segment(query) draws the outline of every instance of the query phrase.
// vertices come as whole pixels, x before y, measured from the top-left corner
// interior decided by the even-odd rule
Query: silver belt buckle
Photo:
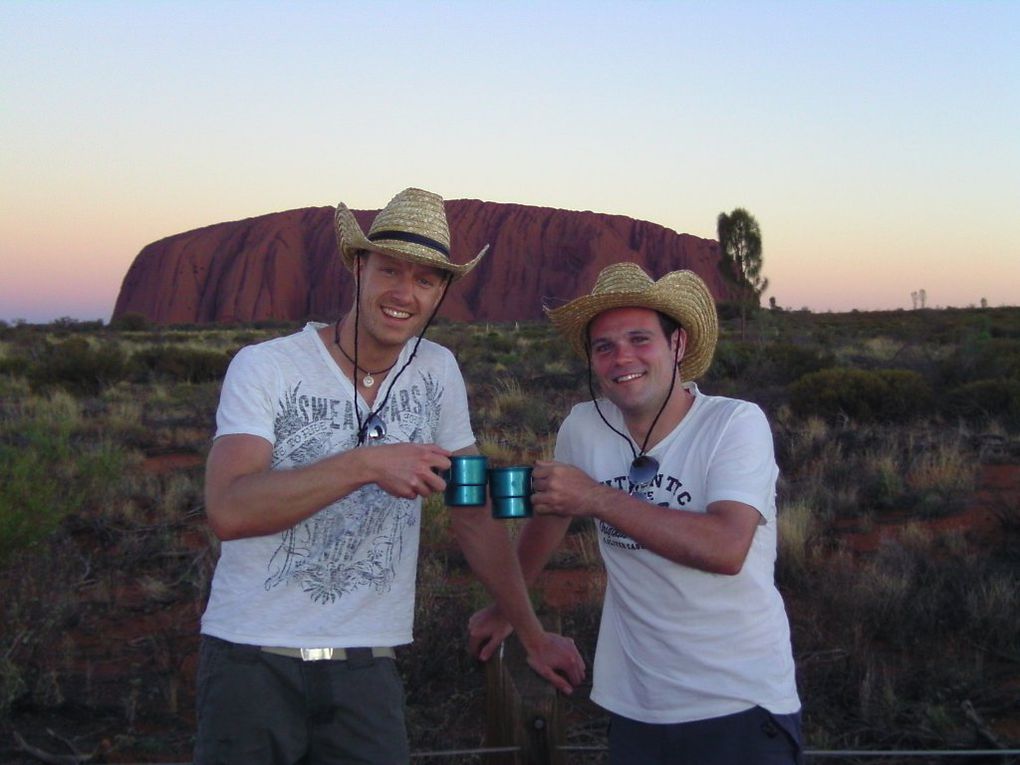
[[[305,661],[331,660],[333,656],[334,650],[333,648],[300,648],[301,659]]]

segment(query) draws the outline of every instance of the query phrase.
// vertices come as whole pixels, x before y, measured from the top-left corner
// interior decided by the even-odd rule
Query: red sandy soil
[[[934,537],[957,533],[961,534],[969,541],[979,543],[994,537],[1001,533],[1002,522],[998,513],[1008,508],[1020,507],[1020,465],[1003,464],[983,465],[977,491],[962,512],[943,517],[921,519],[914,515],[902,513],[892,513],[884,515],[867,531],[856,531],[851,524],[844,524],[841,538],[852,551],[860,553],[874,552],[883,542],[896,540],[909,525],[920,526]]]
[[[87,673],[92,700],[124,704],[128,687],[142,693],[148,685],[142,681],[147,672],[180,677],[176,714],[161,720],[134,720],[131,740],[102,741],[90,762],[180,762],[190,759],[188,733],[193,727],[192,701],[196,651],[180,651],[196,641],[199,613],[194,603],[157,602],[137,581],[115,586],[113,601],[118,618],[78,625],[72,633],[78,671]],[[916,517],[885,518],[863,533],[847,528],[844,535],[853,550],[863,553],[875,550],[885,540],[895,539],[909,523],[921,523],[933,534],[961,533],[976,544],[1002,531],[997,509],[1015,508],[1020,500],[1020,465],[988,465],[983,468],[978,491],[963,513],[919,522]],[[90,741],[90,755],[98,735],[108,735],[109,721],[69,718],[58,713],[42,712],[0,724],[0,732],[19,732],[33,745],[49,753],[67,755],[70,742]],[[586,600],[600,602],[605,583],[603,571],[588,569],[550,569],[536,582],[545,603],[554,610]],[[198,467],[203,459],[197,454],[167,454],[147,458],[144,469],[158,475]],[[0,761],[14,765],[37,763],[41,760],[22,751],[10,735],[0,736]],[[200,517],[185,537],[191,553],[201,555],[209,543]],[[187,657],[175,667],[159,666],[159,655],[182,655]],[[155,741],[162,743],[158,753],[145,747]],[[80,593],[87,603],[89,590]],[[142,742],[141,748],[130,741]]]
[[[169,453],[147,457],[142,464],[143,469],[152,474],[165,474],[199,465],[203,462],[203,456],[193,453]]]

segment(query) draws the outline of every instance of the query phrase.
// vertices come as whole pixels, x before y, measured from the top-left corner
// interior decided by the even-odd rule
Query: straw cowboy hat
[[[375,218],[366,237],[347,205],[340,203],[336,209],[336,233],[343,261],[353,271],[355,258],[359,251],[375,252],[441,269],[452,274],[452,280],[457,280],[472,270],[489,248],[486,244],[474,259],[461,266],[450,261],[450,234],[443,200],[439,195],[416,188],[408,188],[397,194]]]
[[[591,294],[580,297],[558,308],[544,310],[554,325],[578,354],[587,359],[588,325],[595,317],[606,310],[625,307],[641,307],[660,312],[676,320],[687,333],[687,347],[680,363],[684,379],[693,380],[703,375],[711,363],[718,336],[718,320],[714,301],[704,281],[690,270],[673,271],[655,282],[636,263],[626,262],[607,266],[599,274]]]

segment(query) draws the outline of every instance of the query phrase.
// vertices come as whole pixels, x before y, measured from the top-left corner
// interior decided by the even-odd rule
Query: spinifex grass
[[[108,440],[83,441],[80,435],[85,428],[78,402],[66,394],[59,393],[47,398],[29,397],[17,405],[6,406],[0,425],[0,519],[0,563],[19,550],[39,544],[70,514],[106,501],[114,490],[115,481],[124,465],[124,451]]]
[[[997,435],[996,461],[1004,467],[1017,459],[1016,418],[995,416],[996,401],[1013,402],[1009,372],[1020,348],[1020,310],[853,314],[774,313],[741,344],[725,321],[717,364],[700,386],[705,393],[734,395],[761,403],[774,425],[780,467],[778,579],[793,619],[793,640],[809,745],[895,747],[973,744],[972,725],[960,710],[966,700],[984,717],[1020,718],[1014,694],[1001,680],[1014,670],[1020,632],[1016,502],[1005,492],[990,509],[1004,520],[1001,534],[978,544],[963,534],[934,533],[925,515],[951,514],[972,498],[978,462],[974,439],[983,432]],[[32,518],[31,546],[0,529],[0,541],[12,555],[0,568],[0,718],[21,727],[40,709],[47,725],[73,737],[77,719],[93,721],[81,742],[84,751],[109,738],[122,760],[187,759],[198,626],[218,545],[201,521],[201,456],[208,447],[220,382],[196,382],[243,344],[287,333],[293,327],[154,328],[135,329],[0,327],[0,447],[3,451],[0,516]],[[571,355],[553,329],[543,322],[502,325],[441,322],[429,335],[453,350],[465,375],[479,447],[498,464],[530,463],[551,456],[556,430],[572,405],[588,398],[583,360]],[[465,618],[487,599],[462,564],[452,565],[448,515],[439,497],[424,504],[415,644],[402,651],[413,750],[477,746],[482,730],[483,687],[480,670],[464,650]],[[794,415],[795,380],[840,363],[875,371],[897,367],[921,375],[935,396],[916,418],[892,425],[858,419],[837,409]],[[127,359],[124,379],[104,382],[95,393],[69,381],[74,394],[33,395],[28,384],[57,369],[42,364],[48,350],[78,335],[79,371],[100,360],[92,349],[115,346]],[[576,523],[556,565],[595,569],[600,565],[591,521]],[[564,627],[590,659],[598,627],[598,606],[587,600],[563,611]],[[873,552],[851,552],[843,530],[914,521]],[[140,719],[160,728],[161,740],[183,742],[178,749],[149,750],[130,725]],[[184,451],[197,458],[174,472],[156,472],[141,457]],[[603,719],[582,694],[573,696],[570,715],[589,722]],[[988,387],[985,398],[956,400],[945,394],[972,385]],[[893,375],[903,390],[918,379]],[[127,667],[124,676],[111,676],[111,667]],[[97,647],[95,636],[117,635]]]

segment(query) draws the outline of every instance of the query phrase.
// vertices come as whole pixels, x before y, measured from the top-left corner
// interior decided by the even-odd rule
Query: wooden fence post
[[[515,635],[511,635],[487,663],[487,716],[486,747],[518,747],[518,751],[511,753],[498,753],[485,755],[486,765],[565,765],[565,758],[560,748],[564,741],[557,691],[528,666],[525,653]],[[555,629],[546,624],[546,628],[559,632],[558,624]]]

